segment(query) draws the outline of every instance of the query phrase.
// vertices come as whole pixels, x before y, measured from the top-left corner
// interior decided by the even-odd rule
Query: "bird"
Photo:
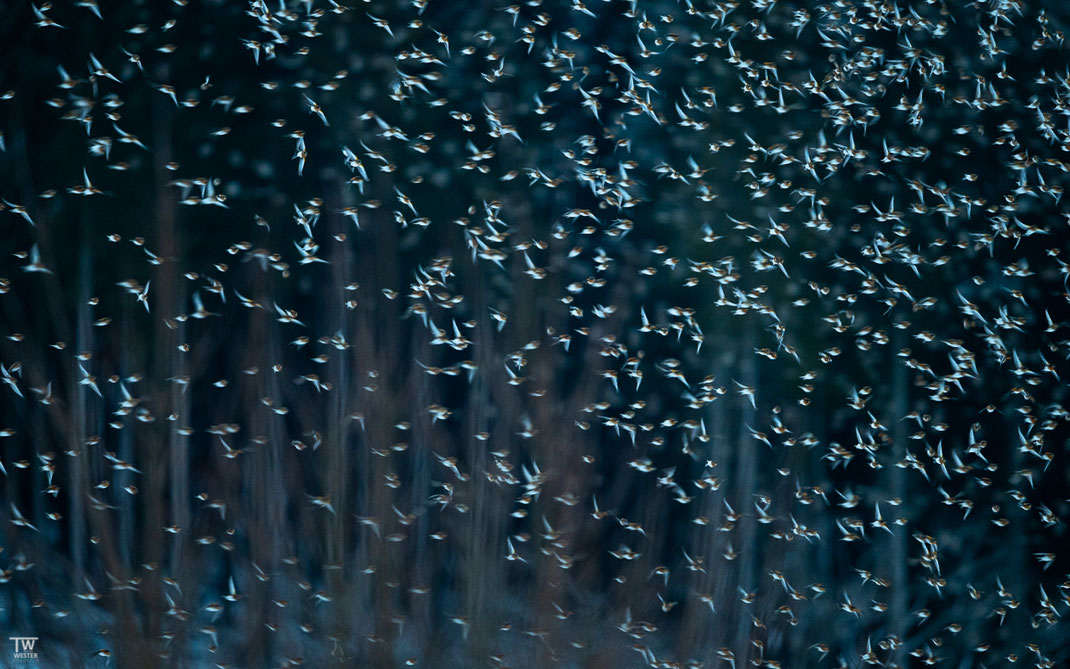
[[[633,649],[651,666],[789,666],[794,658],[892,666],[973,657],[1058,665],[1067,588],[1060,581],[1064,453],[1070,267],[1064,245],[1070,75],[1061,64],[1066,17],[1042,3],[657,2],[448,7],[418,0],[357,12],[343,3],[225,3],[199,14],[183,0],[105,21],[95,0],[67,4],[39,3],[11,16],[13,62],[52,62],[54,76],[10,79],[0,98],[13,115],[0,140],[10,250],[0,260],[0,472],[8,485],[11,530],[0,585],[17,596],[28,582],[51,584],[27,600],[42,619],[123,620],[124,597],[163,588],[137,605],[162,661],[285,665],[339,663],[433,647],[444,657],[465,657],[487,637],[493,664],[517,663],[535,640],[546,664],[581,665],[593,653]],[[114,624],[63,637],[123,664]],[[819,626],[843,613],[884,634],[861,640]],[[334,624],[349,610],[377,611],[382,620],[346,636]],[[265,644],[235,643],[261,602]],[[549,601],[547,618],[516,604]],[[429,611],[450,629],[417,624]],[[989,631],[1031,628],[1030,639]],[[709,630],[703,646],[684,632]]]

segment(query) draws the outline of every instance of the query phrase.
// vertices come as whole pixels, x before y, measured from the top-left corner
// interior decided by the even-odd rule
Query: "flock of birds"
[[[4,66],[1,96],[0,439],[5,525],[0,553],[0,622],[13,634],[40,635],[58,662],[136,666],[169,660],[242,667],[242,651],[276,666],[358,661],[393,666],[733,666],[1057,666],[1070,661],[1063,616],[1070,608],[1070,563],[1057,551],[1065,540],[1067,408],[1070,218],[1061,201],[1070,164],[1070,70],[1060,5],[1020,1],[832,0],[822,3],[781,0],[531,0],[491,9],[424,0],[408,3],[254,0],[244,5],[178,0],[165,7],[56,0],[10,10],[28,52]],[[242,650],[247,620],[257,620],[264,649]],[[295,536],[264,544],[272,530]]]

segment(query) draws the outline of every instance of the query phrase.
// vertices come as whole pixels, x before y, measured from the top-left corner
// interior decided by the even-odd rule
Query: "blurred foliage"
[[[1070,601],[1066,535],[1067,220],[1062,201],[1070,142],[1066,12],[1058,3],[840,0],[819,4],[783,0],[473,3],[142,1],[10,3],[0,33],[8,57],[0,61],[0,247],[0,477],[5,495],[0,622],[11,635],[38,635],[42,662],[58,666],[682,666],[1060,666],[1070,661],[1063,616]]]

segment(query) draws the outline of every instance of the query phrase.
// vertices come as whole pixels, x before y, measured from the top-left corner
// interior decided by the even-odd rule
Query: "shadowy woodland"
[[[37,636],[38,666],[685,667],[1068,666],[1067,408],[1069,214],[1062,201],[1070,157],[1070,63],[1064,38],[1068,11],[1060,2],[877,0],[621,0],[486,2],[56,0],[0,3],[0,487],[0,626],[7,636]]]

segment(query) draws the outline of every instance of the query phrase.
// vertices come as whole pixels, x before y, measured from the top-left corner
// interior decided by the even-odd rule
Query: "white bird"
[[[149,287],[152,281],[148,281],[142,291],[136,293],[138,302],[143,304],[145,308],[146,312],[150,312],[150,308],[148,300]]]

